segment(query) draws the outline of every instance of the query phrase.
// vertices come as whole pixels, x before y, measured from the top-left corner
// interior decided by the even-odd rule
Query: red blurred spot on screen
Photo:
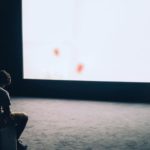
[[[53,51],[55,56],[59,56],[60,55],[60,51],[59,48],[55,48],[54,51]]]
[[[79,73],[83,72],[84,66],[83,64],[78,64],[77,67],[77,72]]]

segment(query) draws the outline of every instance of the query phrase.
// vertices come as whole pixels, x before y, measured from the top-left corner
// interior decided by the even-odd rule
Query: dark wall
[[[124,101],[128,101],[132,102],[137,101],[150,101],[150,83],[126,83],[104,82],[87,82],[65,81],[57,81],[23,80],[22,77],[22,50],[21,15],[21,0],[1,0],[0,3],[0,33],[0,69],[5,69],[12,74],[12,85],[8,89],[11,95],[18,96],[31,96],[46,97],[67,98],[74,99],[72,98],[81,99],[106,100]]]
[[[21,1],[17,0],[1,0],[0,3],[0,34],[0,41],[1,45],[0,52],[0,69],[6,69],[7,71],[11,73],[12,79],[12,85],[8,88],[11,93],[15,93],[17,91],[16,88],[17,82],[18,84],[21,78],[21,70],[22,66],[21,61],[22,63],[21,50],[21,35],[20,30],[21,32],[21,26],[20,22],[21,16],[20,11],[21,13]]]

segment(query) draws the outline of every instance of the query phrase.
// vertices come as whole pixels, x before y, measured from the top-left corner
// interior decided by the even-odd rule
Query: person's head
[[[10,74],[6,71],[4,70],[0,70],[0,86],[3,87],[4,87],[10,84],[11,82],[11,78]]]

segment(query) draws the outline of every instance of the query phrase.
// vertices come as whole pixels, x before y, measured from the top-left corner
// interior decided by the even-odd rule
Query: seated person
[[[0,127],[4,127],[6,125],[10,124],[10,123],[14,125],[16,129],[17,139],[17,150],[26,150],[27,148],[27,146],[22,144],[22,143],[19,139],[22,133],[26,126],[28,120],[28,116],[26,114],[22,113],[12,113],[10,109],[10,105],[11,105],[10,101],[10,97],[8,91],[7,92],[4,88],[8,85],[10,85],[11,81],[11,77],[9,73],[4,70],[0,70],[0,119]],[[3,119],[3,123],[2,121]]]

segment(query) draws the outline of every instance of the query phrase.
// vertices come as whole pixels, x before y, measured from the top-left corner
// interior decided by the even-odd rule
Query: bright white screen
[[[62,80],[101,81],[150,82],[150,6],[150,0],[22,0],[22,14],[23,36],[23,74],[25,79],[39,79]]]

